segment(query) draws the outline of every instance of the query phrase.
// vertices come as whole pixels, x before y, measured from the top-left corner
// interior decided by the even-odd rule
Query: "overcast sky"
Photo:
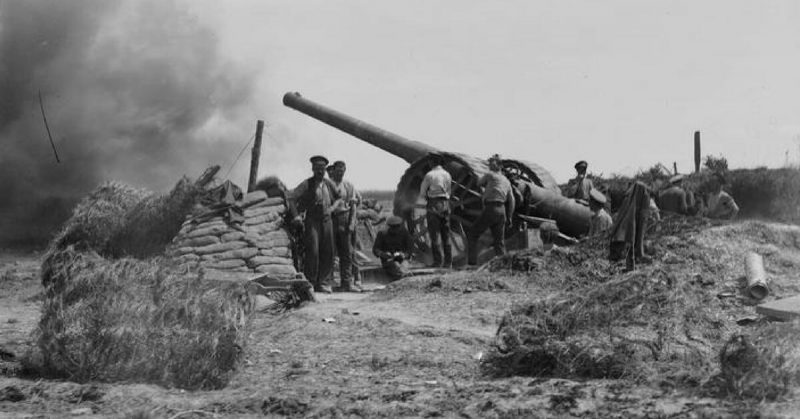
[[[659,162],[688,173],[693,167],[693,131],[702,131],[703,154],[725,155],[732,167],[781,166],[800,162],[800,2],[794,1],[516,1],[373,1],[276,1],[191,2],[188,6],[215,29],[225,55],[240,66],[259,69],[253,88],[258,99],[252,107],[252,124],[261,117],[268,125],[262,156],[262,173],[276,173],[292,185],[308,175],[307,156],[318,153],[347,161],[351,179],[361,188],[394,189],[407,163],[282,105],[283,93],[292,91],[390,131],[447,150],[482,156],[498,153],[534,161],[548,169],[560,183],[572,176],[575,160],[588,159],[592,172],[630,174]],[[232,177],[246,179],[248,152],[233,170]]]

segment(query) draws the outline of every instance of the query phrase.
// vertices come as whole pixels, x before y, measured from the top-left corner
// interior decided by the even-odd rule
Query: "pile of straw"
[[[78,205],[72,217],[51,244],[42,264],[42,281],[46,288],[42,314],[36,333],[38,345],[26,359],[27,367],[43,375],[79,380],[147,382],[190,389],[216,389],[226,385],[240,360],[247,333],[249,315],[253,309],[253,298],[240,282],[207,280],[196,271],[180,268],[168,259],[154,257],[144,260],[114,256],[119,253],[149,255],[168,242],[166,234],[148,239],[140,234],[161,229],[178,230],[198,193],[183,180],[169,196],[160,198],[116,183],[105,184],[93,192]]]
[[[495,342],[484,363],[487,372],[498,376],[521,375],[597,378],[622,378],[643,379],[657,373],[670,376],[708,374],[713,370],[713,342],[718,338],[720,322],[708,309],[708,297],[690,284],[678,284],[671,275],[661,270],[643,271],[628,272],[619,278],[600,283],[576,278],[579,285],[528,303],[515,305],[502,319]]]
[[[787,394],[800,383],[800,322],[796,321],[791,323],[770,324],[765,327],[756,329],[751,335],[737,335],[730,338],[721,351],[720,356],[721,377],[724,382],[724,387],[727,393],[736,397],[760,400],[775,400]]]

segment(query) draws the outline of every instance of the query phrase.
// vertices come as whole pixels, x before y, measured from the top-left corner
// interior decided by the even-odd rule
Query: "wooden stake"
[[[260,159],[260,151],[262,140],[262,136],[264,124],[264,120],[258,120],[257,125],[254,144],[252,149],[251,160],[250,173],[247,191],[248,193],[253,191],[257,181],[259,161]]]
[[[678,173],[677,167],[677,163],[675,162],[673,162],[673,175],[677,175]]]
[[[701,155],[701,148],[700,131],[695,131],[694,136],[694,153],[695,171],[696,173],[700,171]]]

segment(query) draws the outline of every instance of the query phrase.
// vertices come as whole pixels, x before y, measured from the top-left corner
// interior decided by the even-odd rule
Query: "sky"
[[[280,175],[292,184],[309,173],[303,157],[315,153],[348,161],[349,176],[362,188],[393,188],[407,163],[280,104],[283,93],[296,90],[306,97],[393,132],[444,149],[483,157],[495,153],[532,160],[547,168],[560,183],[574,175],[574,161],[588,159],[591,172],[630,174],[659,162],[685,173],[693,169],[693,132],[701,131],[702,153],[726,157],[732,167],[781,166],[800,163],[800,3],[794,1],[754,2],[750,1],[518,1],[457,1],[238,1],[205,5],[201,13],[213,13],[223,49],[241,63],[258,67],[257,97],[262,101],[252,117],[266,120],[271,138],[265,140],[262,168]],[[246,167],[233,172],[243,177]]]
[[[726,156],[731,167],[800,165],[800,1],[759,2],[731,0],[609,1],[335,0],[70,0],[0,0],[0,187],[6,196],[0,203],[0,240],[35,226],[46,233],[63,220],[74,202],[105,180],[115,180],[164,193],[183,175],[195,178],[209,165],[220,164],[221,174],[246,188],[250,156],[248,145],[259,119],[266,121],[259,173],[278,176],[291,187],[310,175],[309,156],[319,154],[348,163],[348,176],[359,189],[394,189],[408,163],[285,106],[281,97],[290,91],[400,135],[444,150],[485,157],[495,153],[539,163],[561,183],[573,176],[576,160],[588,160],[590,173],[630,175],[661,162],[684,173],[693,170],[693,132],[701,131],[702,155]],[[61,161],[56,163],[42,119],[43,106]],[[55,214],[50,224],[41,222],[45,214]]]

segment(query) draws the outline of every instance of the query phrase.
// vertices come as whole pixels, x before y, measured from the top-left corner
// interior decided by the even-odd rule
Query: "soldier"
[[[335,161],[333,165],[331,178],[338,188],[342,201],[333,211],[333,217],[334,240],[336,247],[336,252],[339,258],[340,278],[341,282],[340,287],[342,291],[362,292],[359,275],[354,271],[353,256],[354,252],[353,243],[355,238],[356,214],[361,197],[351,182],[343,179],[346,169],[345,161]]]
[[[590,192],[589,206],[593,214],[590,221],[590,227],[588,235],[590,237],[601,234],[606,234],[611,227],[613,223],[612,217],[605,211],[605,206],[607,199],[603,193],[596,189],[592,189]]]
[[[593,189],[593,184],[591,180],[586,177],[586,175],[588,164],[585,160],[581,160],[574,165],[577,175],[574,179],[570,180],[568,196],[577,200],[588,200],[590,191]]]
[[[412,250],[412,239],[410,234],[403,224],[403,219],[397,216],[390,216],[387,221],[387,228],[378,232],[373,247],[373,253],[381,259],[382,266],[389,276],[394,280],[400,279],[408,274],[408,264],[407,262],[410,258]]]
[[[664,190],[659,195],[660,210],[685,215],[689,214],[688,194],[682,187],[683,175],[679,174],[669,179],[670,186]]]
[[[452,253],[450,235],[450,218],[451,212],[450,203],[452,176],[442,167],[443,159],[440,155],[434,154],[431,159],[435,166],[425,175],[421,184],[419,199],[426,201],[426,218],[433,259],[433,267],[452,267]],[[442,250],[444,254],[444,261],[442,257]],[[441,250],[439,249],[441,237]]]
[[[310,158],[313,176],[300,183],[290,194],[290,205],[293,206],[292,213],[297,214],[292,222],[296,225],[301,224],[304,229],[304,244],[306,253],[304,263],[304,272],[307,280],[311,282],[316,292],[332,293],[333,253],[334,255],[333,230],[331,216],[332,210],[340,203],[340,196],[338,188],[334,182],[325,177],[326,168],[328,161],[324,156],[314,156]],[[304,220],[299,213],[305,213]]]
[[[501,160],[499,155],[495,154],[488,160],[490,172],[486,173],[477,183],[478,187],[484,187],[482,196],[484,209],[479,218],[469,231],[468,240],[468,265],[477,265],[478,247],[478,239],[487,228],[491,229],[495,254],[499,256],[505,254],[505,240],[504,236],[505,228],[511,225],[513,212],[515,207],[515,200],[510,182],[501,172]]]
[[[720,173],[715,173],[712,178],[711,183],[711,192],[706,197],[706,210],[705,214],[708,218],[727,219],[732,219],[736,217],[739,211],[739,208],[732,196],[731,196],[722,189],[725,182],[725,177]]]

